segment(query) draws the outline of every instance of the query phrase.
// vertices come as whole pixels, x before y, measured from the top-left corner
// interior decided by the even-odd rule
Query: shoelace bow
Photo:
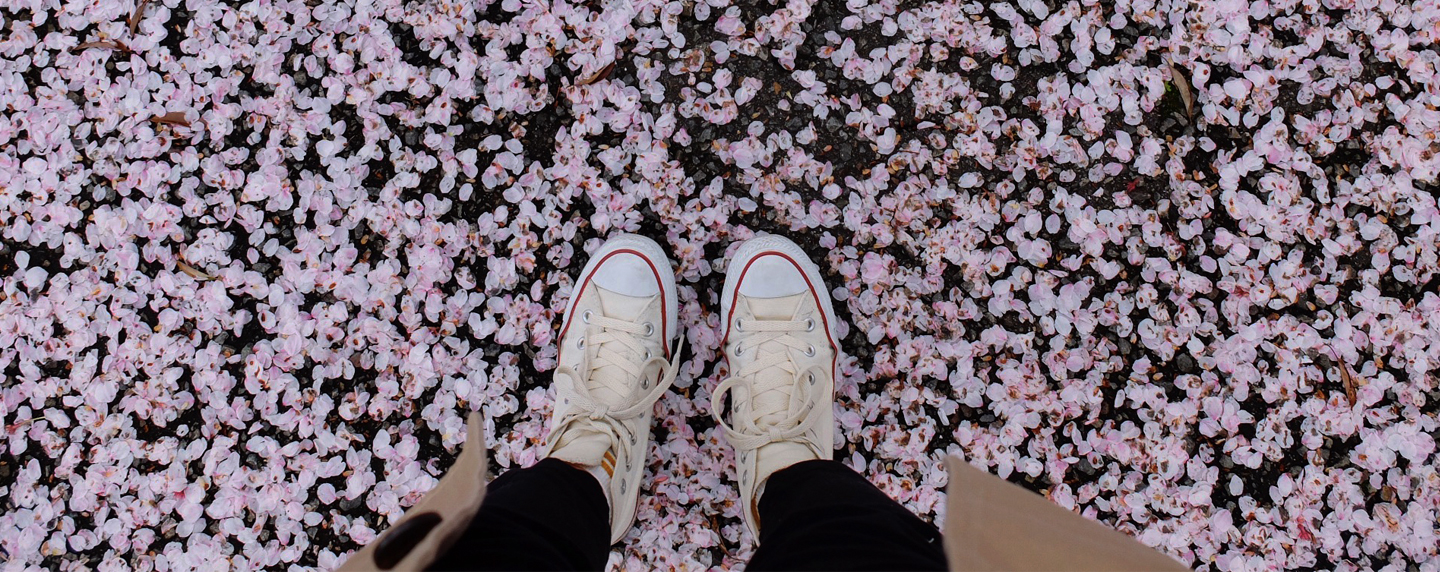
[[[555,438],[577,423],[582,423],[594,430],[608,435],[613,443],[628,441],[632,446],[637,443],[636,435],[620,422],[639,417],[648,412],[674,381],[684,340],[682,335],[670,362],[660,356],[651,356],[637,366],[631,356],[648,354],[639,337],[653,333],[654,324],[633,322],[587,313],[584,318],[587,328],[584,347],[585,352],[579,371],[569,366],[558,366],[556,373],[569,377],[570,384],[557,384],[557,393],[568,400],[582,414],[572,415],[558,423],[546,438],[547,447],[552,450],[557,444]],[[616,393],[628,396],[619,405],[613,406],[597,400],[585,382],[596,378],[595,371],[604,366],[612,366],[641,379],[640,392],[622,387]],[[596,380],[615,391],[615,385],[624,380],[606,377]],[[663,372],[657,384],[650,388],[650,373]],[[617,456],[624,452],[624,447],[616,447]]]
[[[824,369],[814,365],[802,369],[795,362],[793,353],[800,352],[809,357],[815,354],[814,346],[791,335],[790,332],[811,331],[815,326],[814,320],[752,320],[737,321],[736,330],[745,336],[737,344],[737,353],[748,351],[761,352],[758,359],[748,364],[721,382],[712,394],[711,414],[734,447],[742,449],[757,449],[767,444],[794,439],[803,435],[813,427],[819,417],[810,413],[821,400],[819,378],[824,375]],[[738,417],[731,411],[740,429],[723,421],[720,413],[726,398],[733,388],[742,383],[748,383],[750,402],[755,404],[761,395],[791,389],[788,400],[789,408],[795,412],[776,423],[762,423],[760,418],[769,414],[752,412],[751,418]],[[760,374],[772,368],[778,368],[789,375],[790,383],[778,383],[765,387],[757,387]],[[793,388],[803,378],[808,378],[808,384],[797,394]],[[799,404],[795,402],[797,395],[804,401]]]

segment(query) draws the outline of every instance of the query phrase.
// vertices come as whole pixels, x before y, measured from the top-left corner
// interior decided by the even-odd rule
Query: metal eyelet
[[[644,333],[645,336],[649,336],[653,334],[655,330],[654,324],[651,322],[647,322],[643,325],[645,325],[646,329]]]
[[[806,332],[814,331],[815,327],[815,321],[810,318],[806,318]]]
[[[592,313],[592,310],[585,310],[582,314],[582,322],[589,324]]]
[[[817,379],[813,373],[812,373],[807,376],[809,377],[808,381],[810,385],[814,385],[816,383]]]
[[[744,351],[743,345],[739,344],[737,344],[735,350],[735,356],[739,356],[743,355]]]
[[[804,355],[807,357],[813,357],[818,353],[814,345],[809,345]]]
[[[648,349],[646,349],[644,356],[645,359],[650,359],[653,355],[652,351]]]
[[[586,338],[582,337],[576,340],[576,347],[579,348],[583,349],[585,346],[585,339]]]
[[[737,332],[744,332],[743,322],[744,324],[743,319],[737,319],[736,321],[735,328]]]

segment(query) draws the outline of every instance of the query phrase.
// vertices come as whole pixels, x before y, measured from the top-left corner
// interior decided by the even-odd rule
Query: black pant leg
[[[609,508],[600,484],[591,474],[556,459],[545,459],[531,467],[507,471],[490,483],[478,514],[445,556],[433,563],[430,570],[604,570],[610,551]]]
[[[932,525],[925,522],[875,487],[864,477],[839,462],[828,460],[814,460],[797,464],[777,472],[769,478],[759,502],[760,543],[746,570],[945,570],[946,564],[940,532]]]

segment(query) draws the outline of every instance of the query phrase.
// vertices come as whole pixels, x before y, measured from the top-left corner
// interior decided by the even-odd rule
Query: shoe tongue
[[[658,298],[654,296],[642,297],[632,297],[594,285],[603,314],[608,317],[622,320],[639,322],[644,313]]]
[[[761,414],[756,419],[757,426],[764,428],[774,426],[785,420],[790,415],[789,406],[791,399],[790,393],[794,390],[794,376],[778,367],[771,367],[757,374],[756,379],[756,387],[776,388],[753,397],[752,410]]]
[[[771,367],[757,373],[755,381],[758,388],[775,388],[753,397],[752,411],[762,413],[756,419],[756,424],[762,428],[775,425],[785,420],[790,414],[791,394],[795,389],[794,374],[779,367]],[[747,297],[746,302],[752,318],[759,320],[793,320],[808,293],[801,293],[794,295],[776,298],[761,298]],[[787,347],[780,344],[766,344],[760,348],[756,359],[762,359],[767,351],[788,351]]]
[[[632,375],[616,365],[601,364],[592,370],[590,388],[593,397],[602,402],[614,406],[622,403],[628,395],[629,386],[626,382]],[[635,322],[639,322],[658,297],[634,297],[607,290],[597,285],[593,285],[600,303],[600,313],[611,318]],[[626,351],[624,347],[613,343],[609,348],[618,351]],[[632,356],[638,367],[642,356]],[[626,335],[620,332],[612,332],[618,335]]]
[[[747,306],[754,318],[762,320],[792,320],[796,315],[804,299],[810,295],[806,291],[795,295],[773,298],[767,298],[745,297]]]

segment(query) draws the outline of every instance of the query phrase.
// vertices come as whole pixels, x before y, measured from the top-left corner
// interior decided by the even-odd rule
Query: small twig
[[[177,260],[176,263],[178,269],[184,273],[200,281],[204,281],[215,280],[214,276],[199,270],[182,261]]]
[[[1358,382],[1355,375],[1351,373],[1350,367],[1342,361],[1340,362],[1341,370],[1341,375],[1347,399],[1353,407],[1357,402]]]
[[[615,66],[615,62],[613,62],[608,65],[597,72],[589,78],[576,84],[578,85],[588,85],[607,78],[613,70]]]
[[[1358,402],[1358,390],[1361,384],[1357,375],[1353,373],[1350,367],[1339,355],[1336,351],[1333,346],[1328,346],[1335,361],[1340,367],[1340,374],[1342,383],[1348,402],[1353,406]]]
[[[103,40],[83,43],[76,46],[71,49],[71,53],[77,53],[85,50],[94,48],[103,49],[111,49],[126,52],[130,52],[128,46],[116,40]]]
[[[169,112],[165,114],[153,117],[149,120],[154,123],[170,125],[184,126],[188,127],[192,124],[187,120],[185,112]]]
[[[132,36],[135,34],[139,24],[148,5],[149,0],[138,0],[137,5],[128,22],[129,31]]]

